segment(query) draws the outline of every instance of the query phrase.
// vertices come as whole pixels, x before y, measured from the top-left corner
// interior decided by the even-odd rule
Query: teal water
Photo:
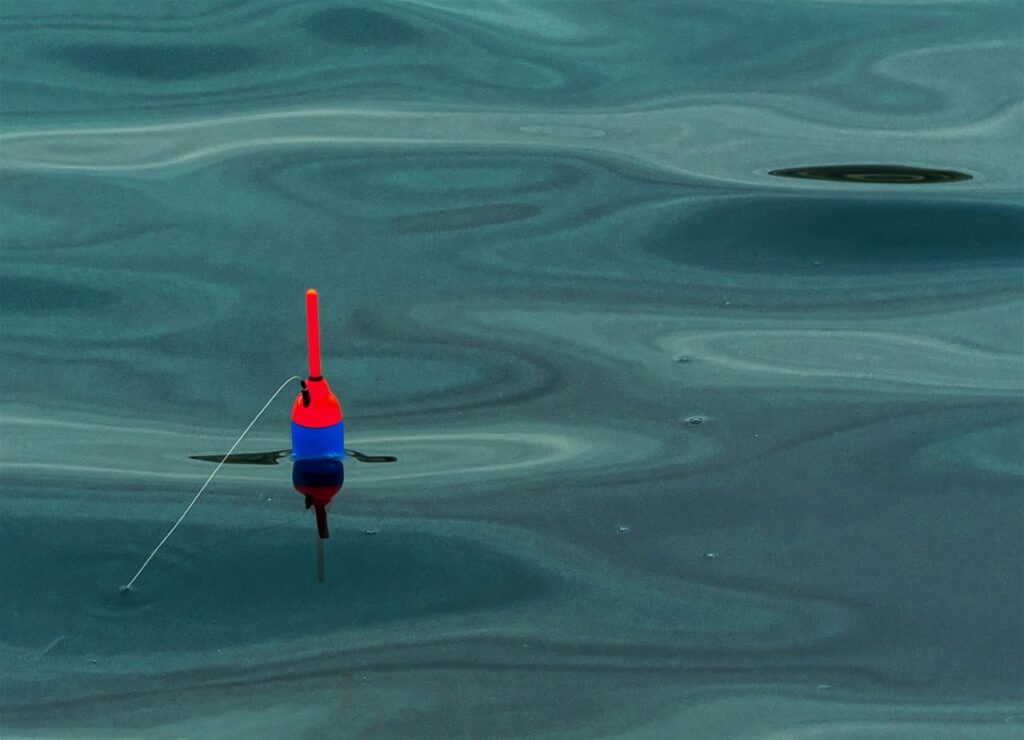
[[[1022,11],[1017,2],[768,0],[734,2],[495,2],[7,3],[0,7],[0,729],[2,737],[1018,738],[1024,730],[1024,414]],[[394,465],[347,464],[345,489],[332,507],[326,583],[316,582],[314,521],[291,486],[289,466],[227,466],[128,595],[125,584],[212,471],[189,455],[223,453],[282,380],[305,369],[304,290],[319,289],[325,373],[344,406],[347,444],[368,454],[395,454]],[[287,448],[292,389],[269,410],[239,452]]]

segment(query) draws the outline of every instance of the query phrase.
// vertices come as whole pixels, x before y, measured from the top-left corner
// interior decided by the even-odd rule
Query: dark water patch
[[[871,271],[898,268],[931,268],[957,263],[978,263],[1019,259],[1024,253],[1024,208],[986,204],[884,199],[799,197],[720,199],[675,221],[648,243],[651,252],[680,263],[746,272],[779,271]]]
[[[110,178],[67,173],[45,173],[7,172],[0,179],[0,219],[5,225],[0,231],[0,247],[5,249],[48,250],[92,245],[166,228],[168,223],[167,209],[151,196],[134,187],[118,183]]]
[[[87,311],[109,308],[119,302],[119,297],[111,293],[86,287],[77,283],[70,283],[42,278],[4,275],[0,277],[0,309],[5,314],[24,314],[39,315],[53,313]]]
[[[119,78],[131,78],[155,81],[178,81],[217,76],[249,68],[261,60],[262,55],[251,48],[234,45],[208,45],[186,44],[160,45],[112,44],[92,43],[68,46],[54,51],[53,55],[83,71],[97,73]]]
[[[773,170],[769,174],[782,177],[868,184],[925,184],[944,183],[970,180],[973,176],[957,171],[914,167],[910,166],[878,164],[862,164],[860,165],[831,165],[799,167]]]
[[[392,221],[393,228],[400,233],[421,233],[459,230],[524,220],[535,216],[541,212],[541,208],[537,205],[525,203],[496,203],[488,205],[442,210],[397,216]]]
[[[215,286],[182,276],[147,270],[77,268],[65,265],[27,264],[19,262],[6,264],[4,294],[3,331],[7,337],[28,340],[26,347],[37,347],[36,352],[52,357],[64,355],[86,362],[81,356],[71,357],[69,347],[107,341],[113,332],[122,348],[126,341],[199,326],[220,319],[237,298],[230,287]],[[71,376],[88,372],[85,366],[72,362],[67,369]],[[81,382],[74,381],[64,389],[83,386]],[[40,344],[39,337],[45,337],[47,341]],[[120,383],[133,381],[124,378]]]
[[[979,480],[984,480],[986,491],[991,494],[1001,491],[1018,497],[1022,492],[1020,482],[1024,475],[1024,422],[1018,407],[1017,415],[995,424],[976,426],[958,434],[950,434],[923,446],[916,454],[918,467],[923,475],[933,475],[945,482],[958,479],[971,479],[975,486]]]
[[[553,587],[553,577],[528,564],[476,542],[449,536],[390,528],[372,537],[346,531],[341,518],[327,544],[327,583],[316,584],[313,533],[287,527],[232,539],[225,547],[185,555],[181,548],[188,542],[210,542],[219,532],[193,523],[165,548],[130,593],[119,592],[162,528],[111,520],[29,519],[9,517],[0,522],[0,539],[4,544],[4,566],[0,571],[0,631],[8,645],[44,649],[60,634],[67,638],[61,649],[67,655],[109,655],[168,651],[187,652],[299,638],[432,616],[449,615],[515,604],[541,597]]]
[[[400,46],[415,43],[422,38],[422,33],[414,27],[388,14],[363,8],[330,8],[315,13],[307,17],[301,26],[309,35],[328,43],[341,46],[387,47]]]

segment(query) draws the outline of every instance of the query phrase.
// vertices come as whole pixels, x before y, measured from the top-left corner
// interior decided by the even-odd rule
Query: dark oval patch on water
[[[85,311],[105,308],[115,305],[119,299],[117,295],[103,291],[88,288],[78,284],[66,283],[42,278],[5,276],[0,278],[0,309],[4,313],[16,313],[36,315],[65,311]]]
[[[868,184],[927,184],[963,181],[973,179],[970,175],[958,171],[934,169],[900,165],[869,164],[859,165],[831,165],[799,167],[774,170],[768,174],[782,177]]]
[[[670,224],[648,241],[651,251],[676,262],[741,272],[828,270],[878,271],[897,267],[926,268],[956,263],[1019,259],[1024,251],[1024,208],[991,204],[882,199],[783,196],[779,197],[719,199]]]
[[[57,50],[55,54],[81,70],[105,74],[113,77],[132,78],[160,81],[186,80],[225,74],[252,66],[261,59],[261,55],[249,48],[233,45],[161,45],[145,46],[130,44],[80,44]]]
[[[416,28],[385,13],[361,8],[334,8],[320,11],[309,16],[303,23],[304,30],[311,35],[325,42],[342,46],[369,46],[384,47],[404,45],[418,41],[423,36]]]
[[[185,652],[295,639],[434,616],[445,616],[520,603],[546,594],[554,587],[554,576],[475,540],[388,527],[372,537],[348,528],[336,506],[331,537],[326,543],[327,582],[316,584],[314,528],[284,527],[259,531],[221,530],[189,522],[157,556],[130,593],[120,590],[161,535],[165,526],[108,520],[6,518],[0,522],[0,537],[4,550],[0,611],[0,633],[9,644],[42,650],[63,635],[62,655],[106,655],[168,651]]]

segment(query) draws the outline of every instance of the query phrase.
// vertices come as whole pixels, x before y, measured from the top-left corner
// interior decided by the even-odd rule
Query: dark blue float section
[[[336,458],[316,458],[295,460],[292,470],[293,486],[302,493],[316,497],[320,494],[327,498],[334,495],[342,486],[344,482],[344,467],[342,461]]]
[[[325,539],[329,537],[327,521],[326,507],[341,489],[344,482],[344,466],[341,458],[329,457],[296,459],[293,465],[292,474],[294,489],[306,497],[306,507],[315,509],[317,529],[320,538]]]
[[[294,460],[329,458],[343,459],[345,455],[343,421],[328,427],[313,428],[300,425],[292,422],[292,456]]]

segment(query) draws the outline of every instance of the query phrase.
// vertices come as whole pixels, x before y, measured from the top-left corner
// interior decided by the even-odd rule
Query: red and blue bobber
[[[315,509],[319,536],[323,539],[329,536],[326,517],[326,507],[342,487],[344,480],[344,469],[342,461],[345,455],[342,409],[321,373],[318,312],[318,297],[315,290],[310,289],[306,295],[309,366],[309,379],[302,382],[302,390],[293,407],[291,428],[292,432],[293,482],[296,490],[306,497],[306,505]]]

